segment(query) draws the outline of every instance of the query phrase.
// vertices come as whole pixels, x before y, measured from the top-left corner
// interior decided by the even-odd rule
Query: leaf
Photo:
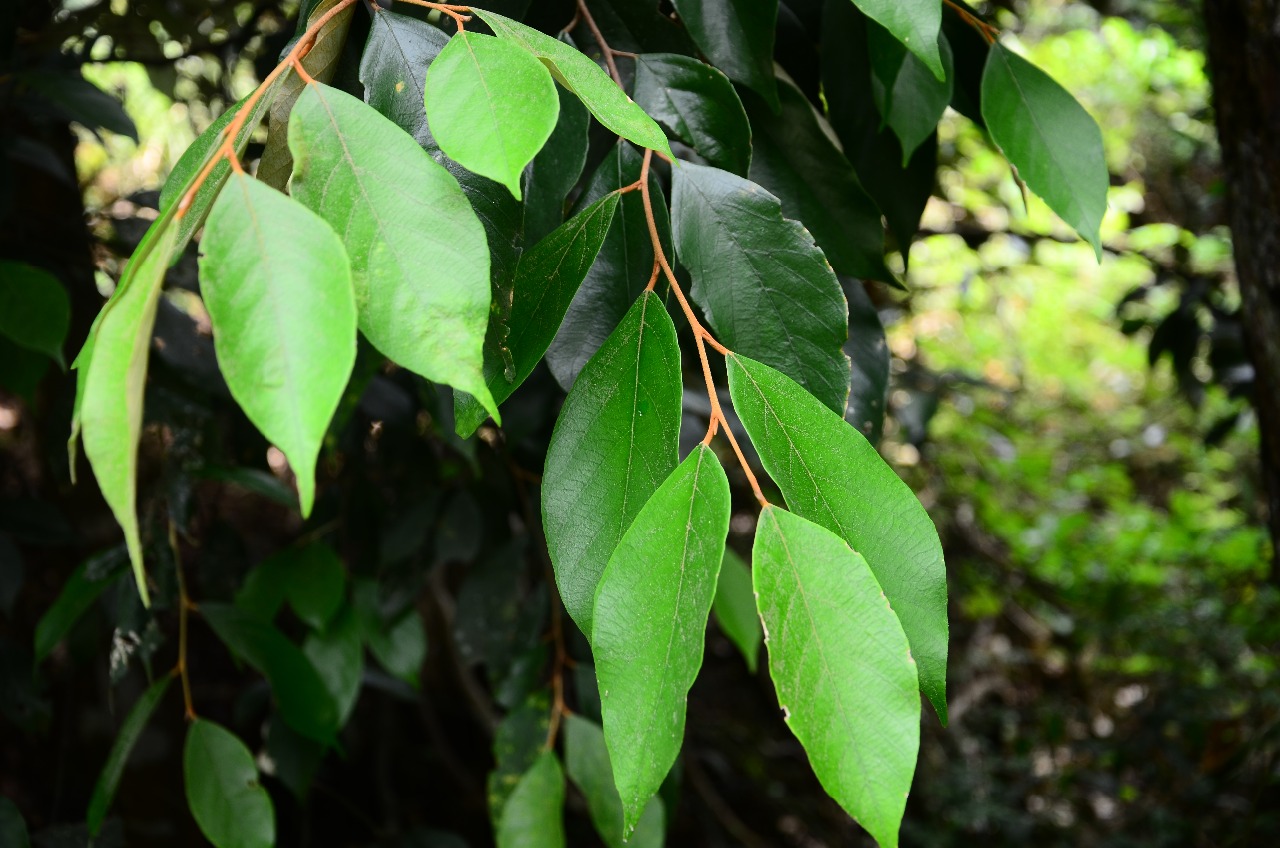
[[[264,675],[270,684],[282,717],[294,730],[318,742],[332,744],[335,729],[339,726],[337,705],[315,668],[300,649],[269,623],[230,605],[204,602],[199,608],[203,616],[222,642],[236,655]]]
[[[65,290],[56,277],[44,270],[20,262],[0,261],[0,336],[5,336],[23,348],[45,354],[66,369],[62,350],[70,320],[70,302]]]
[[[301,650],[314,667],[336,706],[338,727],[345,726],[359,694],[364,664],[362,640],[356,617],[350,608],[344,607],[327,627],[308,635]]]
[[[88,560],[77,567],[63,585],[55,601],[37,622],[33,637],[33,654],[36,665],[44,661],[102,593],[113,583],[126,559],[118,548],[113,548]]]
[[[850,400],[843,417],[874,446],[879,442],[883,429],[890,365],[890,357],[884,328],[863,284],[857,280],[843,279],[842,284],[849,306],[850,337],[844,348],[852,363]]]
[[[550,136],[556,124],[560,104],[549,71],[532,54],[509,41],[477,33],[463,31],[455,34],[429,67],[425,84],[425,108],[431,131],[444,152],[467,169],[500,182],[521,199],[521,174]]]
[[[1046,73],[998,43],[990,49],[982,81],[982,113],[992,137],[1029,188],[1044,199],[1050,208],[1092,245],[1100,262],[1101,258],[1100,226],[1106,210],[1109,179],[1099,127],[1087,111]]]
[[[568,776],[585,797],[593,825],[608,848],[660,848],[664,844],[665,812],[661,798],[655,797],[649,801],[632,832],[624,838],[623,805],[614,781],[614,774],[603,732],[600,726],[578,715],[567,715],[563,722],[565,765]]]
[[[937,125],[951,100],[953,88],[952,54],[945,36],[938,34],[939,50],[946,78],[939,80],[923,62],[881,26],[871,21],[867,26],[867,42],[872,71],[871,89],[884,124],[891,127],[900,140],[903,152],[902,165],[906,167],[917,148],[936,131]]]
[[[419,686],[420,671],[427,653],[427,637],[423,621],[417,610],[411,607],[386,628],[365,633],[370,649],[383,667],[394,676],[415,687]]]
[[[724,633],[742,654],[749,670],[752,674],[756,673],[759,652],[763,634],[752,587],[751,573],[748,567],[732,549],[726,547],[712,607],[716,619]]]
[[[721,343],[742,354],[761,358],[794,378],[832,410],[844,412],[849,390],[850,363],[841,348],[847,337],[847,303],[834,274],[802,225],[784,218],[779,201],[756,184],[714,168],[685,163],[673,171],[673,236],[678,256],[692,277],[691,296],[704,310]]]
[[[8,797],[0,796],[0,843],[10,848],[30,848],[30,839],[26,824],[16,805]]]
[[[80,416],[85,451],[105,500],[123,529],[140,597],[149,606],[149,593],[146,586],[141,539],[136,512],[137,450],[141,435],[147,367],[160,290],[177,233],[173,226],[160,226],[150,239],[145,238],[131,259],[111,301],[104,307],[86,370]]]
[[[665,136],[659,126],[612,81],[595,62],[575,48],[506,17],[477,8],[473,10],[499,37],[513,41],[542,61],[548,68],[557,82],[576,95],[601,124],[611,131],[642,147],[651,148],[669,157],[672,155]]]
[[[560,848],[565,845],[563,814],[565,790],[564,775],[554,751],[544,751],[520,780],[504,806],[496,835],[497,848]]]
[[[728,357],[729,384],[734,407],[771,477],[779,487],[791,511],[837,534],[866,560],[901,621],[919,669],[920,688],[930,700],[944,725],[947,714],[945,694],[948,627],[945,564],[935,527],[919,501],[858,431],[812,399],[801,387],[770,367],[736,355]]]
[[[579,287],[601,248],[619,201],[619,194],[610,193],[580,212],[522,255],[517,266],[508,321],[509,334],[503,342],[492,318],[486,339],[485,374],[489,391],[497,403],[505,401],[528,377],[549,348]],[[456,426],[458,435],[469,437],[486,417],[483,408],[471,397],[456,397]]]
[[[600,691],[605,736],[624,813],[623,834],[628,836],[669,772],[683,743],[687,695],[702,664],[705,634],[729,526],[730,494],[727,477],[718,459],[706,444],[698,445],[644,505],[620,541],[600,579],[595,598],[592,629],[592,649]]]
[[[782,205],[782,214],[805,225],[835,271],[845,274],[896,283],[883,261],[884,234],[879,211],[866,194],[850,164],[827,135],[807,99],[793,86],[784,82],[779,84],[781,113],[775,116],[759,99],[748,94],[744,99],[754,132],[750,179],[777,197]]]
[[[542,486],[543,525],[558,587],[565,607],[584,634],[592,634],[593,605],[599,579],[623,534],[649,498],[676,467],[682,396],[679,346],[671,319],[657,294],[647,291],[635,302],[619,326],[581,372],[563,406],[548,447]]]
[[[542,752],[548,736],[550,720],[550,700],[546,690],[531,694],[522,704],[507,715],[498,726],[494,736],[493,749],[495,768],[488,776],[486,786],[490,814],[495,830],[500,825],[502,811],[521,778],[534,763]]]
[[[217,848],[268,848],[275,844],[275,815],[270,797],[259,782],[252,754],[236,736],[210,720],[198,719],[188,729],[184,748],[183,763],[187,800],[192,813],[203,834]]]
[[[526,170],[523,176],[525,201],[523,209],[523,234],[526,243],[536,243],[563,223],[567,197],[577,183],[585,166],[588,149],[589,114],[579,100],[562,87],[556,86],[559,103],[559,118],[550,137]]]
[[[637,58],[634,92],[635,100],[674,136],[694,148],[709,164],[746,177],[751,156],[751,128],[741,102],[728,77],[716,68],[689,57],[673,54],[643,54]]]
[[[101,128],[127,137],[137,143],[139,139],[136,126],[125,110],[121,102],[82,77],[79,70],[52,71],[47,69],[21,74],[21,81],[57,110],[64,118],[79,124],[95,133]]]
[[[323,630],[342,606],[347,574],[341,560],[331,547],[319,541],[302,547],[291,547],[274,554],[250,571],[236,596],[236,606],[268,622],[273,620],[281,605],[288,599],[297,616],[312,629]]]
[[[325,219],[343,237],[350,261],[360,329],[379,351],[413,372],[478,396],[492,415],[499,415],[482,379],[483,345],[489,310],[489,253],[485,232],[456,180],[396,125],[363,102],[339,90],[318,84],[301,94],[291,116],[290,143],[295,162],[291,191],[294,197]]]
[[[146,689],[130,711],[117,735],[102,771],[94,787],[86,816],[86,826],[91,835],[96,836],[100,830],[104,818],[113,800],[129,756],[155,710],[161,701],[173,679],[166,675],[155,682]]]
[[[958,112],[971,120],[981,129],[986,129],[981,113],[981,81],[991,46],[980,32],[960,15],[958,9],[963,8],[976,15],[972,7],[962,0],[956,0],[956,6],[947,6],[944,10],[942,31],[952,50],[955,78],[951,106]]]
[[[778,10],[778,0],[672,0],[677,12],[700,50],[731,79],[752,89],[762,96],[776,113],[778,102],[773,70],[774,34]]]
[[[938,80],[943,80],[946,74],[938,44],[938,34],[941,26],[942,4],[939,0],[851,0],[857,7],[870,18],[878,23],[919,58]]]
[[[766,635],[770,670],[785,721],[804,747],[814,771],[826,791],[885,848],[895,847],[919,748],[920,709],[915,666],[904,632],[864,559],[832,533],[800,517],[770,505],[761,511],[753,551],[753,582]]]
[[[212,323],[218,364],[232,394],[258,429],[286,455],[296,476],[302,515],[308,517],[315,497],[314,469],[320,446],[355,363],[356,312],[347,253],[329,225],[303,205],[242,174],[234,174],[211,211],[201,247],[200,274],[203,298]]]
[[[561,386],[568,392],[582,368],[608,337],[647,285],[654,265],[654,254],[645,216],[643,199],[638,190],[622,195],[599,252],[578,289],[546,355],[547,364]],[[640,177],[642,157],[630,143],[619,142],[610,151],[586,185],[577,202],[578,207],[588,206],[613,191],[636,182]],[[656,228],[667,255],[671,252],[670,224],[665,200],[657,174],[650,170],[649,183]]]

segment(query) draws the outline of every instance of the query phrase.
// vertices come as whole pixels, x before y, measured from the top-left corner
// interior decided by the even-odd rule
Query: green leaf
[[[96,133],[101,128],[129,138],[136,143],[139,139],[136,126],[123,107],[121,102],[82,77],[79,70],[58,70],[43,68],[37,71],[26,72],[20,75],[21,82],[54,107],[64,117]]]
[[[482,379],[483,344],[489,309],[489,253],[485,232],[456,180],[396,125],[360,100],[328,86],[314,85],[299,98],[291,117],[290,143],[295,162],[291,194],[326,220],[344,239],[350,261],[360,329],[378,350],[399,364],[435,382],[445,383],[479,397],[493,416],[498,414]]]
[[[582,368],[605,341],[647,285],[653,268],[654,254],[645,216],[643,197],[637,190],[622,195],[598,255],[578,289],[556,336],[546,354],[547,365],[566,392],[573,384]],[[577,202],[579,208],[586,207],[613,191],[636,182],[640,177],[642,157],[630,143],[619,142],[610,151],[588,182]],[[670,224],[666,204],[657,174],[650,170],[649,181],[655,223],[666,255],[671,256]]]
[[[741,653],[751,673],[755,674],[763,634],[754,596],[750,569],[732,549],[726,547],[712,607],[716,619],[725,634]]]
[[[503,327],[492,318],[486,339],[485,374],[489,391],[498,404],[503,402],[525,381],[550,346],[579,287],[601,248],[619,202],[619,194],[610,193],[580,212],[522,255],[517,266],[505,339],[500,338]],[[458,396],[456,402],[456,425],[459,436],[469,437],[485,418],[485,410],[474,398]]]
[[[790,83],[779,82],[781,113],[775,116],[760,99],[747,94],[744,99],[754,132],[750,179],[777,197],[782,205],[782,215],[805,224],[833,269],[839,273],[897,283],[883,262],[884,233],[878,208],[867,196],[849,162],[833,144],[806,97]]]
[[[872,22],[867,25],[867,42],[871,65],[871,89],[884,124],[891,127],[900,140],[903,152],[902,163],[904,169],[917,148],[936,131],[937,125],[951,100],[953,88],[952,55],[945,36],[938,34],[939,50],[946,78],[939,80],[920,58],[909,52],[905,46],[880,25]]]
[[[30,848],[30,840],[26,823],[16,805],[8,797],[0,796],[0,843],[8,848]]]
[[[259,430],[286,455],[296,475],[302,516],[309,515],[315,495],[314,471],[321,444],[355,363],[356,309],[347,254],[336,234],[324,220],[299,203],[242,174],[234,174],[212,209],[201,246],[200,275],[204,300],[213,328],[218,364],[233,396]]]
[[[624,812],[624,835],[628,836],[672,767],[683,743],[687,695],[702,664],[705,633],[725,546],[730,514],[730,492],[726,474],[712,450],[704,444],[698,445],[644,505],[620,541],[600,579],[593,612],[592,648],[601,698],[604,731]]]
[[[878,23],[916,55],[938,80],[943,80],[946,75],[938,44],[938,34],[941,26],[942,4],[939,0],[851,0],[855,5],[870,18]]]
[[[298,617],[315,631],[324,629],[342,605],[346,581],[346,573],[341,560],[331,547],[320,541],[306,546],[287,548],[273,555],[251,570],[236,596],[236,606],[268,622],[273,620],[281,605],[288,600]]]
[[[173,678],[166,675],[155,682],[145,690],[128,714],[117,735],[102,771],[94,787],[86,816],[86,826],[91,835],[96,836],[115,795],[129,756],[155,710],[165,694]]]
[[[497,848],[562,848],[565,844],[563,813],[565,790],[564,774],[554,751],[544,751],[522,777],[504,806],[496,834]]]
[[[543,525],[559,591],[566,608],[584,634],[591,635],[593,605],[598,582],[617,544],[641,508],[676,467],[682,396],[679,349],[673,322],[656,293],[646,292],[636,301],[619,326],[581,372],[563,406],[548,447],[542,486]]]
[[[294,730],[318,742],[331,743],[339,723],[337,705],[316,669],[299,648],[269,623],[227,604],[205,603],[199,607],[203,616],[222,642],[236,655],[264,675],[270,683],[282,717]]]
[[[507,715],[498,726],[494,736],[493,749],[495,768],[488,776],[486,787],[491,820],[496,828],[500,825],[502,811],[521,778],[535,762],[544,749],[548,736],[550,720],[550,700],[547,691],[543,690],[532,694],[519,706]]]
[[[946,724],[947,593],[946,575],[941,546],[933,523],[915,496],[856,429],[823,407],[784,374],[739,355],[728,357],[729,386],[735,408],[768,473],[778,485],[791,511],[836,533],[865,558],[902,623],[919,667],[920,686]]]
[[[779,108],[773,70],[774,38],[778,7],[778,0],[672,0],[677,12],[700,50],[731,79],[752,89],[763,97],[774,111]]]
[[[149,606],[136,504],[137,450],[141,434],[146,376],[152,335],[161,287],[177,234],[173,226],[159,226],[135,251],[111,301],[104,308],[87,365],[80,416],[85,452],[104,497],[124,532],[140,597]]]
[[[352,609],[344,607],[326,628],[308,635],[303,645],[303,653],[315,668],[336,706],[338,727],[345,726],[359,694],[363,669],[363,645],[357,619]]]
[[[187,732],[183,758],[184,775],[188,805],[203,834],[217,848],[269,848],[275,844],[275,815],[270,797],[260,783],[252,754],[235,735],[211,721],[200,719],[191,724]]]
[[[550,73],[534,55],[509,41],[464,30],[454,36],[431,64],[425,82],[425,110],[432,132],[443,151],[463,167],[504,184],[518,200],[521,196],[521,174],[550,136],[557,122],[559,103]]]
[[[54,602],[38,621],[33,635],[33,652],[36,665],[43,662],[102,593],[113,583],[126,559],[121,553],[119,548],[113,548],[88,560],[77,567],[64,584]]]
[[[411,607],[383,629],[366,632],[365,636],[370,649],[381,665],[394,676],[415,687],[419,685],[420,673],[427,651],[427,637],[424,623],[417,610]]]
[[[798,223],[784,218],[779,200],[752,182],[714,168],[685,163],[674,171],[672,212],[674,239],[678,256],[692,277],[691,296],[704,310],[721,343],[745,355],[762,359],[798,381],[830,408],[843,414],[849,393],[850,362],[841,349],[847,337],[847,304],[837,279],[807,231]]]
[[[716,68],[691,58],[675,54],[642,54],[636,61],[635,100],[674,136],[694,148],[709,164],[746,177],[751,157],[752,131],[741,101],[728,78]]]
[[[660,848],[664,844],[665,812],[661,798],[651,798],[633,831],[624,837],[623,804],[614,782],[614,774],[603,732],[600,726],[578,715],[567,715],[563,722],[565,766],[569,779],[579,788],[586,800],[592,822],[607,848]]]
[[[650,148],[671,157],[671,151],[661,128],[610,79],[595,62],[575,48],[506,17],[479,9],[472,10],[502,38],[511,40],[541,60],[559,83],[577,96],[603,126],[642,147]]]
[[[879,442],[883,429],[890,365],[890,356],[884,329],[875,306],[870,299],[862,282],[843,278],[842,283],[849,306],[850,337],[844,348],[852,362],[850,401],[844,416],[873,446]]]
[[[1107,207],[1108,172],[1099,127],[1086,110],[1064,89],[1040,69],[998,43],[990,49],[982,81],[982,113],[992,137],[1029,188],[1044,199],[1050,208],[1092,245],[1100,262],[1101,254],[1100,226]]]
[[[47,271],[20,262],[0,261],[0,336],[5,336],[21,347],[47,355],[65,369],[65,362],[62,350],[70,320],[70,301],[61,283]]]
[[[895,847],[919,748],[920,709],[915,666],[904,632],[864,559],[834,534],[798,516],[769,505],[760,514],[753,551],[753,582],[766,635],[770,670],[784,718],[805,749],[814,771],[826,791],[875,838],[882,848]]]
[[[526,170],[523,177],[525,200],[523,212],[523,232],[526,243],[536,243],[563,223],[567,198],[579,179],[585,166],[588,149],[589,114],[578,99],[562,87],[556,86],[559,103],[559,118],[550,137]]]

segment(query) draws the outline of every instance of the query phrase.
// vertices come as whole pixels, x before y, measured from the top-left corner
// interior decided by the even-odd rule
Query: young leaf
[[[589,113],[578,99],[561,86],[556,86],[559,103],[559,117],[552,134],[524,173],[523,237],[526,243],[535,244],[564,222],[566,199],[578,181],[585,166],[588,150]]]
[[[574,216],[521,256],[516,271],[506,339],[500,342],[498,329],[492,321],[486,338],[485,373],[488,388],[497,404],[503,402],[524,382],[550,346],[578,289],[601,247],[619,201],[619,195],[612,192]],[[456,395],[456,426],[459,436],[469,437],[485,418],[485,410],[474,398]]]
[[[201,246],[200,274],[204,299],[213,327],[218,364],[232,394],[258,429],[285,454],[296,475],[302,515],[309,515],[314,499],[314,470],[320,446],[355,363],[356,309],[347,254],[336,234],[325,221],[300,203],[243,174],[234,174],[213,207]]]
[[[671,156],[671,151],[661,128],[610,79],[595,62],[575,48],[504,16],[476,8],[474,12],[502,38],[511,40],[542,61],[558,82],[577,96],[602,125],[611,131],[643,147]]]
[[[144,691],[127,716],[118,733],[106,762],[93,790],[86,816],[86,826],[91,836],[96,836],[114,797],[128,759],[138,739],[174,678],[166,675],[155,682]]]
[[[0,261],[0,336],[6,337],[21,347],[44,354],[65,368],[62,348],[70,320],[70,302],[65,290],[56,277],[44,270],[20,262]]]
[[[880,25],[870,22],[867,26],[867,45],[872,69],[871,88],[884,124],[891,127],[900,140],[902,149],[902,164],[905,168],[917,148],[935,132],[938,123],[951,99],[953,87],[952,56],[946,37],[939,34],[939,49],[946,79],[938,79],[923,62]]]
[[[559,590],[567,610],[584,634],[592,634],[593,605],[598,582],[617,544],[641,508],[676,467],[682,396],[679,348],[673,323],[657,294],[648,291],[637,300],[619,326],[581,372],[562,409],[549,444],[542,485],[542,508],[545,532]]]
[[[1086,110],[1064,89],[1040,69],[998,43],[990,49],[982,82],[982,113],[992,137],[1029,188],[1043,198],[1051,209],[1093,246],[1099,261],[1101,257],[1100,225],[1106,210],[1109,179],[1099,127]]]
[[[443,151],[462,166],[506,185],[518,200],[521,196],[521,174],[553,132],[560,107],[551,75],[535,56],[506,40],[464,31],[455,34],[429,67],[425,84],[425,107],[430,129]]]
[[[479,398],[491,415],[498,414],[482,379],[483,345],[489,310],[489,252],[485,232],[456,180],[402,130],[365,103],[337,89],[319,84],[308,87],[292,110],[289,141],[295,162],[291,193],[343,235],[350,261],[360,329],[379,351],[401,365],[433,381],[451,385]]]
[[[726,547],[712,606],[715,617],[724,633],[739,650],[752,674],[756,672],[759,650],[763,637],[752,586],[751,573],[748,567],[732,549]]]
[[[767,366],[736,355],[728,357],[728,378],[733,403],[765,467],[782,492],[791,511],[835,533],[866,559],[901,622],[919,666],[920,687],[946,724],[947,595],[945,566],[938,535],[927,513],[911,491],[856,429],[821,405],[791,379]]]
[[[918,57],[937,79],[943,80],[946,73],[939,50],[938,35],[941,26],[942,4],[939,0],[851,0],[854,4],[873,20],[877,22]]]
[[[569,779],[579,788],[586,800],[592,822],[607,848],[660,848],[664,843],[665,811],[660,797],[651,798],[633,831],[624,838],[623,805],[614,781],[614,774],[602,729],[595,723],[578,715],[568,715],[563,722],[565,766]]]
[[[687,695],[701,666],[706,628],[724,550],[730,515],[730,494],[727,476],[710,447],[700,444],[649,498],[620,541],[599,580],[592,619],[592,646],[600,692],[605,735],[624,814],[623,835],[629,837],[645,807],[666,777],[683,744]]]
[[[760,358],[790,375],[830,408],[843,414],[849,391],[850,362],[841,347],[847,338],[847,304],[837,279],[804,226],[783,217],[779,201],[756,184],[715,168],[683,163],[673,174],[673,232],[677,254],[693,279],[691,297],[706,311],[709,321],[723,343],[745,355]]]
[[[756,91],[777,111],[778,103],[773,70],[774,34],[778,10],[778,0],[674,0],[674,5],[680,18],[703,53],[730,78]]]
[[[544,751],[520,780],[504,806],[496,835],[497,848],[563,848],[565,841],[563,814],[565,790],[564,775],[554,751]]]
[[[709,164],[746,177],[751,157],[751,128],[741,102],[729,79],[716,68],[692,58],[675,54],[643,54],[637,59],[634,93],[636,101],[674,136],[694,148]]]
[[[753,582],[766,635],[770,671],[785,720],[805,748],[814,771],[826,791],[875,838],[882,848],[895,848],[919,747],[920,711],[915,664],[901,626],[865,561],[834,534],[798,516],[769,505],[760,514],[753,551]]]
[[[345,726],[359,694],[364,664],[362,638],[356,617],[350,608],[344,608],[326,628],[309,634],[304,642],[302,651],[315,668],[336,706],[338,727]]]
[[[257,771],[252,754],[235,735],[211,721],[200,719],[191,724],[187,732],[183,760],[186,794],[191,811],[203,834],[217,848],[269,848],[275,844],[275,815],[270,797],[258,781]]]

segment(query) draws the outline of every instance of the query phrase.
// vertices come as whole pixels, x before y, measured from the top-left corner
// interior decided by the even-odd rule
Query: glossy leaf
[[[183,762],[186,793],[189,807],[204,836],[217,848],[269,848],[275,844],[275,816],[271,799],[260,783],[252,754],[235,735],[211,721],[198,718],[188,729],[184,749]]]
[[[485,232],[455,178],[392,122],[353,96],[324,85],[314,85],[299,98],[291,117],[290,142],[295,162],[291,194],[322,217],[343,237],[350,261],[360,329],[380,352],[417,374],[474,394],[494,416],[498,414],[483,381],[482,364],[490,294],[489,253]]]
[[[900,140],[903,152],[902,163],[905,167],[918,147],[935,132],[938,123],[950,102],[953,89],[952,55],[945,36],[939,35],[939,51],[946,79],[938,79],[920,58],[909,52],[905,46],[878,24],[872,22],[867,25],[867,43],[872,71],[871,88],[884,124],[891,127]]]
[[[306,207],[247,176],[234,174],[212,209],[202,244],[200,271],[203,299],[212,323],[219,367],[234,398],[261,432],[285,454],[296,475],[302,514],[308,516],[314,500],[314,469],[322,441],[345,388],[355,360],[356,309],[347,254],[330,225]]]
[[[715,168],[683,163],[673,175],[673,233],[678,256],[693,278],[691,296],[704,310],[719,340],[731,349],[764,360],[794,378],[830,408],[843,413],[849,393],[850,364],[841,347],[847,338],[847,305],[837,279],[807,231],[800,224],[784,218],[779,201],[756,184]]]
[[[846,278],[841,281],[849,306],[850,337],[844,348],[852,362],[850,399],[844,417],[853,426],[874,446],[879,442],[883,429],[890,368],[890,355],[884,328],[874,304],[870,299],[862,282]]]
[[[588,149],[589,114],[578,99],[562,87],[556,86],[559,103],[559,118],[551,135],[523,175],[525,202],[523,208],[523,235],[526,243],[535,244],[564,222],[567,198],[579,179],[585,166]]]
[[[768,506],[760,514],[753,551],[753,583],[766,635],[770,670],[784,718],[804,747],[814,771],[826,791],[875,838],[882,848],[895,847],[919,748],[920,709],[915,666],[904,632],[865,560],[832,532],[777,507]]]
[[[563,721],[565,766],[569,778],[584,795],[593,825],[608,848],[660,848],[664,843],[665,812],[661,798],[651,798],[633,831],[624,838],[623,805],[614,781],[614,774],[602,729],[595,723],[578,715],[568,715]]]
[[[361,634],[356,617],[351,609],[344,607],[325,629],[308,634],[301,650],[314,667],[336,706],[338,727],[345,726],[359,694],[364,664]]]
[[[677,13],[701,51],[731,79],[756,91],[776,110],[778,103],[773,71],[774,33],[778,10],[778,0],[673,0]]]
[[[496,835],[497,848],[563,848],[565,841],[563,814],[565,791],[564,774],[554,751],[544,751],[520,780],[504,806]]]
[[[720,463],[708,445],[698,445],[650,497],[622,537],[600,579],[592,619],[592,649],[600,691],[604,730],[624,813],[624,836],[629,834],[672,767],[683,743],[687,695],[701,667],[706,628],[725,546],[731,508],[728,480]]]
[[[126,559],[116,548],[95,556],[77,567],[63,585],[55,601],[40,618],[34,630],[33,641],[34,662],[38,664],[44,661],[105,590],[112,585]]]
[[[1030,189],[1043,198],[1051,209],[1093,246],[1100,261],[1101,257],[1100,225],[1106,210],[1109,179],[1099,127],[1087,111],[1064,89],[1040,69],[1002,45],[997,43],[990,50],[982,82],[982,113],[992,137]]]
[[[70,320],[70,302],[65,289],[55,276],[44,270],[20,262],[0,261],[0,336],[6,337],[23,348],[44,354],[65,368],[62,350]]]
[[[636,515],[676,466],[681,410],[680,355],[674,325],[659,296],[649,291],[637,300],[616,330],[582,370],[562,409],[549,444],[543,477],[542,506],[544,529],[560,593],[566,608],[584,634],[591,635],[593,606],[597,585],[613,551]]]
[[[94,787],[86,816],[86,827],[91,835],[97,835],[114,797],[130,754],[173,679],[167,675],[155,682],[144,691],[132,708],[119,730],[105,764]]]
[[[692,58],[675,54],[643,54],[637,59],[634,93],[636,101],[674,136],[694,148],[709,164],[743,176],[747,175],[751,154],[751,128],[741,102],[728,77],[714,67]]]
[[[732,549],[726,547],[721,567],[712,607],[716,619],[724,633],[742,654],[750,672],[754,674],[757,668],[759,651],[763,638],[763,634],[754,596],[750,569]]]
[[[946,724],[947,597],[945,564],[936,530],[921,503],[857,430],[822,406],[784,374],[741,356],[730,356],[727,364],[732,401],[766,469],[782,492],[791,511],[835,533],[865,558],[901,621],[919,669],[920,686]]]
[[[944,79],[946,74],[938,46],[938,35],[941,25],[943,3],[938,0],[851,0],[857,7],[870,18],[877,22],[921,60],[937,79]]]

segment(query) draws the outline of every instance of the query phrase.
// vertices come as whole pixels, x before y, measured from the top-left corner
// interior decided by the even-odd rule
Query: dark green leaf
[[[726,547],[712,607],[716,619],[725,634],[741,652],[749,670],[754,674],[757,668],[758,656],[763,634],[752,587],[751,573],[748,567],[732,549]]]
[[[658,0],[592,0],[590,8],[601,31],[612,48],[638,53],[668,52],[691,56],[695,54],[696,48],[684,28],[661,12]],[[590,33],[584,37],[590,39]]]
[[[939,0],[851,0],[854,4],[873,20],[877,22],[918,57],[937,79],[945,79],[945,71],[938,45],[938,34],[941,26],[942,4]]]
[[[309,634],[303,645],[303,653],[311,661],[337,707],[338,726],[345,726],[359,694],[363,667],[363,645],[359,626],[353,610],[344,607],[325,629]]]
[[[22,81],[49,103],[53,105],[62,116],[95,132],[101,128],[129,138],[137,143],[139,139],[136,127],[119,101],[82,77],[79,71],[41,71],[22,74]]]
[[[565,841],[563,814],[565,790],[564,774],[554,751],[544,751],[520,780],[504,806],[496,834],[497,848],[563,848]]]
[[[331,547],[317,541],[307,546],[287,548],[263,561],[249,573],[236,596],[236,606],[268,622],[272,620],[283,603],[288,600],[298,617],[313,629],[320,630],[326,627],[342,604],[346,579],[343,564]]]
[[[112,585],[126,559],[119,549],[113,549],[94,557],[77,567],[63,586],[52,606],[42,615],[35,628],[33,642],[34,661],[38,664],[46,658],[105,589]]]
[[[778,10],[778,0],[673,0],[677,13],[702,52],[731,79],[752,89],[763,97],[774,111],[779,107],[773,71],[774,34]]]
[[[145,690],[133,707],[120,728],[106,762],[93,790],[86,816],[86,825],[91,835],[97,835],[107,812],[113,800],[129,756],[155,710],[172,682],[172,677],[164,676]]]
[[[505,717],[495,732],[493,747],[495,770],[489,774],[486,787],[491,820],[496,830],[500,824],[502,811],[523,774],[529,770],[543,750],[548,736],[550,720],[550,700],[546,690],[531,694],[527,700]]]
[[[883,428],[890,364],[890,357],[885,332],[876,309],[861,281],[844,279],[842,285],[848,301],[850,337],[844,348],[852,361],[850,402],[844,416],[872,445],[878,444]]]
[[[614,781],[614,774],[603,732],[600,726],[578,715],[568,715],[563,722],[565,766],[569,778],[579,789],[585,798],[593,824],[607,848],[660,848],[664,844],[665,814],[661,798],[651,798],[634,829],[624,838],[623,805]]]
[[[23,348],[45,354],[65,368],[62,350],[70,319],[70,301],[63,286],[51,273],[23,263],[0,261],[0,336],[5,336]]]
[[[559,118],[550,137],[526,170],[523,178],[525,198],[523,220],[523,232],[526,243],[535,244],[564,222],[566,199],[580,177],[585,166],[588,149],[589,114],[579,100],[564,88],[557,86],[559,101]]]
[[[427,653],[427,637],[424,623],[417,610],[411,607],[383,629],[365,633],[366,640],[376,659],[392,675],[415,687],[419,685],[420,672]]]
[[[962,18],[954,7],[948,5],[944,10],[942,30],[953,52],[954,78],[953,96],[951,106],[958,112],[971,120],[980,128],[985,128],[980,106],[981,96],[981,81],[991,46],[974,26]],[[962,0],[956,0],[957,4],[973,12],[972,8]],[[843,0],[831,0],[839,3]]]
[[[871,89],[884,124],[892,128],[900,140],[903,151],[902,164],[904,169],[917,148],[936,131],[937,125],[951,99],[953,86],[952,55],[945,36],[938,35],[940,56],[946,76],[943,80],[938,79],[923,62],[880,25],[870,21],[867,26],[867,42],[872,71]]]
[[[275,844],[275,819],[273,806],[269,796],[259,782],[252,754],[236,736],[215,723],[200,718],[188,728],[183,758],[186,793],[190,809],[203,834],[217,848],[269,848]]]
[[[637,102],[674,136],[694,148],[709,164],[746,177],[751,157],[751,128],[741,102],[729,79],[717,69],[695,59],[675,54],[645,54],[637,58],[634,95]]]
[[[0,796],[0,844],[13,848],[30,848],[30,840],[26,824],[16,805],[8,797]]]
[[[18,345],[4,336],[0,336],[0,388],[22,397],[30,404],[35,404],[37,391],[51,365],[48,357]],[[69,453],[74,450],[74,442],[68,441]]]

